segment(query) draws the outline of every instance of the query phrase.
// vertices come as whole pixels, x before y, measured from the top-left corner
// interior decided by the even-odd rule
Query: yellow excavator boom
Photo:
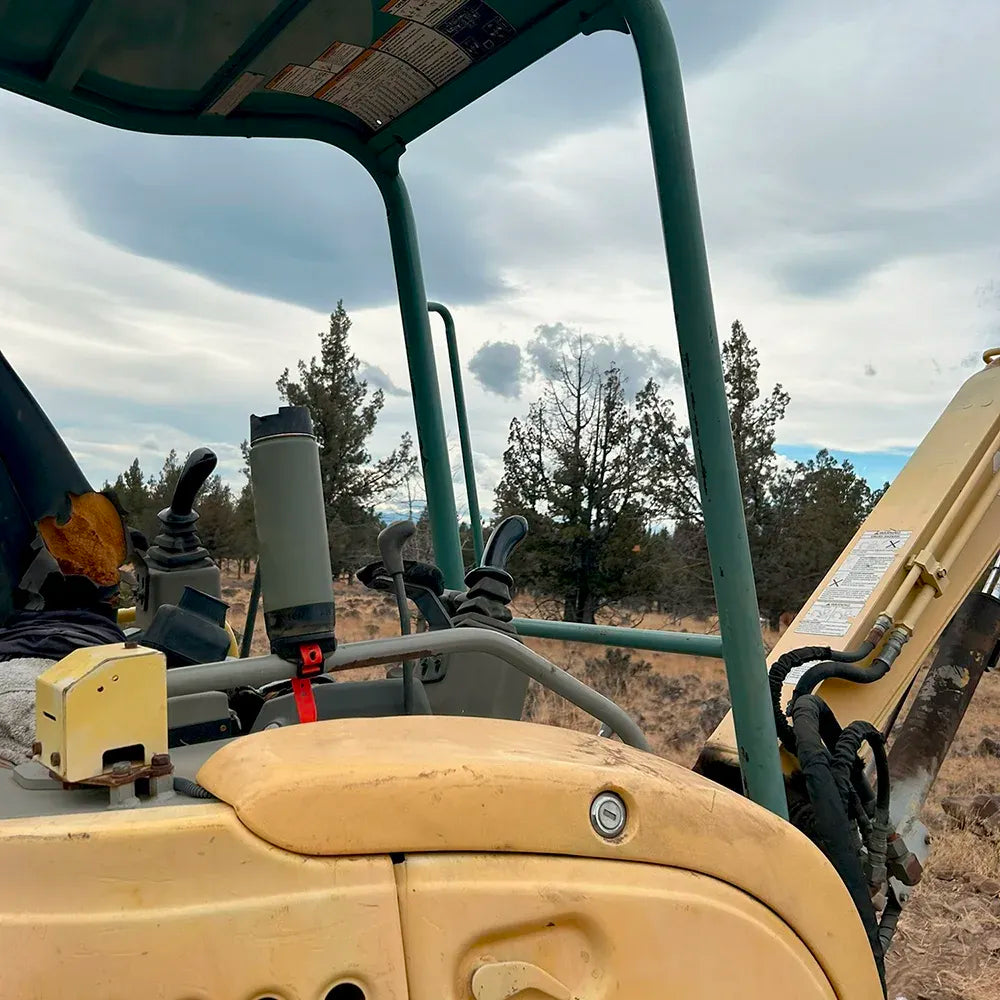
[[[897,627],[905,640],[889,672],[881,679],[865,685],[832,679],[822,683],[822,696],[840,721],[865,720],[882,729],[894,718],[922,663],[967,595],[974,591],[995,558],[1000,544],[1000,365],[997,352],[986,352],[987,366],[967,379],[772,650],[767,661],[772,664],[789,651],[804,646],[827,646],[843,651],[859,647],[883,615],[891,622],[882,635]],[[698,767],[708,774],[739,766],[731,712],[706,742]],[[783,702],[787,703],[802,672],[801,668],[785,677]],[[785,767],[790,771],[794,761],[785,754]]]

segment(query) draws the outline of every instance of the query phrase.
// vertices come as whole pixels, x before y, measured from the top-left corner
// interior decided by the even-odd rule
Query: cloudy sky
[[[779,441],[784,454],[800,459],[825,446],[852,458],[873,481],[893,476],[987,346],[1000,344],[1000,5],[991,0],[811,0],[668,0],[683,65],[720,329],[739,317],[760,349],[765,382],[781,381],[793,398]],[[280,370],[313,353],[325,316],[342,297],[352,317],[355,350],[389,392],[373,451],[385,452],[413,422],[383,212],[373,184],[343,153],[310,142],[182,139],[121,134],[4,94],[0,96],[0,313],[2,349],[43,404],[95,482],[112,477],[136,456],[151,470],[171,447],[214,446],[235,482],[249,414],[274,408]],[[677,355],[635,59],[627,37],[611,34],[578,40],[413,144],[403,161],[419,224],[428,294],[451,305],[459,328],[484,507],[497,480],[509,418],[524,411],[536,391],[528,364],[564,324],[617,342],[632,375],[671,378]]]

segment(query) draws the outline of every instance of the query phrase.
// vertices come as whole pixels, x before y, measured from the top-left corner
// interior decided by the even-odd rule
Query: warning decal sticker
[[[421,24],[435,28],[462,48],[473,61],[483,58],[515,36],[515,29],[499,12],[482,0],[394,0],[381,8],[385,12]]]
[[[482,0],[467,0],[438,23],[437,29],[454,41],[474,60],[484,58],[511,39],[515,33],[513,28],[505,18]]]
[[[415,22],[400,22],[375,43],[375,47],[406,62],[430,79],[435,86],[440,86],[471,64],[471,59],[458,45],[440,33]]]
[[[359,56],[363,53],[364,49],[360,46],[340,42],[336,42],[310,65],[315,69],[324,70],[333,74],[338,73],[344,69]]]
[[[354,114],[375,130],[415,104],[434,89],[430,81],[408,64],[392,56],[376,50],[368,50],[338,76],[318,92],[315,96],[335,104]]]
[[[912,532],[885,529],[865,532],[848,554],[843,563],[795,629],[796,633],[836,637],[845,636],[854,621],[910,536]],[[794,683],[791,673],[785,683]]]
[[[236,107],[266,79],[264,75],[256,73],[245,72],[239,76],[215,102],[204,113],[225,116],[230,114]]]
[[[392,0],[381,8],[383,12],[425,25],[434,25],[461,5],[462,0]]]
[[[336,41],[314,59],[307,53],[271,77],[245,71],[217,100],[207,113],[227,115],[237,108],[244,98],[261,87],[269,91],[321,99],[354,114],[374,131],[384,126],[458,74],[511,40],[517,34],[511,23],[484,0],[388,0],[381,10],[400,19],[368,48]]]
[[[267,89],[311,97],[325,84],[332,78],[333,73],[309,66],[289,65],[272,79],[267,85]]]

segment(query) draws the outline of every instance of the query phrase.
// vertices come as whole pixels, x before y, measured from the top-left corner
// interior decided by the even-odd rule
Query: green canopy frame
[[[391,0],[376,7],[368,0],[56,0],[1,0],[0,5],[0,87],[104,125],[141,132],[185,135],[310,138],[336,146],[356,159],[376,182],[386,209],[435,555],[449,586],[461,586],[464,567],[415,221],[399,164],[408,143],[570,39],[607,29],[632,35],[640,68],[677,335],[742,772],[748,796],[782,816],[787,815],[752,569],[729,418],[679,63],[668,20],[659,0]]]

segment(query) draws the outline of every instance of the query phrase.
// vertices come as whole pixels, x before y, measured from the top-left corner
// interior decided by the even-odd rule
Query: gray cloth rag
[[[32,658],[17,658],[0,663],[0,760],[16,765],[30,759],[32,746],[35,739],[35,704],[36,678],[56,661],[50,659]]]

